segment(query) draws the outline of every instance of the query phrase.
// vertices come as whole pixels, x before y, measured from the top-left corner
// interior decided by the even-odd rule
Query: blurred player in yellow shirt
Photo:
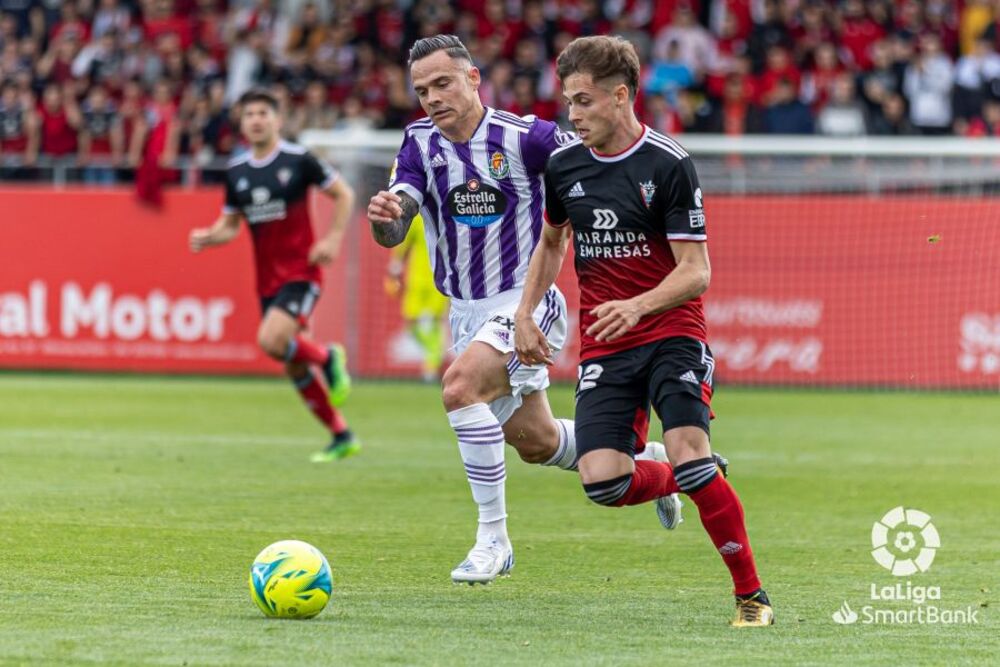
[[[416,215],[403,242],[393,248],[385,284],[386,293],[396,298],[402,290],[401,311],[411,334],[418,343],[423,353],[422,374],[424,380],[429,382],[438,379],[444,355],[445,339],[442,320],[448,308],[448,298],[441,294],[435,286],[429,256],[425,249],[424,224],[421,215]]]

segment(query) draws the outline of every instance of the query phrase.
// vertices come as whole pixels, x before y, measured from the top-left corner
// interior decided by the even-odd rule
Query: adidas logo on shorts
[[[680,376],[680,380],[696,384],[700,384],[698,379],[693,371],[688,371]]]

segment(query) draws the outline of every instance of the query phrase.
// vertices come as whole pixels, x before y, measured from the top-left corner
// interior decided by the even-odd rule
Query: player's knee
[[[287,337],[267,332],[261,332],[258,336],[258,344],[261,350],[267,355],[272,358],[280,361],[284,360],[288,345]]]
[[[698,427],[692,426],[687,426],[666,431],[664,439],[670,459],[676,466],[689,461],[705,458],[711,455],[711,448],[709,439],[705,431]]]
[[[633,474],[631,473],[609,479],[603,479],[586,482],[581,471],[581,479],[584,491],[589,500],[597,504],[612,507],[619,507],[623,505],[632,482]]]
[[[449,412],[483,401],[477,384],[472,374],[464,369],[452,366],[447,371],[442,381],[442,399],[445,409]]]

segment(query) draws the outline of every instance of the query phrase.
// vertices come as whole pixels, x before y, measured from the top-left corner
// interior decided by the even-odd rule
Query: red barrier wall
[[[1000,249],[996,208],[990,199],[967,198],[769,197],[715,197],[708,201],[708,225],[714,274],[706,305],[719,379],[738,382],[939,387],[996,387],[1000,382]],[[220,191],[169,191],[163,211],[155,212],[138,205],[130,191],[0,189],[4,233],[0,251],[0,367],[243,373],[278,372],[278,366],[260,355],[253,341],[259,316],[246,231],[232,245],[192,256],[186,242],[189,228],[211,224],[220,208]],[[372,242],[362,218],[350,230],[341,259],[325,275],[324,294],[313,321],[317,338],[345,340],[355,372],[369,376],[398,376],[418,373],[396,301],[383,294],[382,279],[389,252]],[[555,371],[558,378],[575,379],[577,297],[569,260],[559,279],[573,310],[574,337]],[[328,203],[316,201],[317,220],[327,219]]]

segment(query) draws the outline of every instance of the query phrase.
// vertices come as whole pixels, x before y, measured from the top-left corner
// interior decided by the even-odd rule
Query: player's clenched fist
[[[400,197],[394,193],[386,191],[380,191],[371,198],[367,211],[367,216],[370,221],[376,223],[390,223],[399,219],[403,214]]]
[[[209,246],[211,243],[211,230],[207,228],[199,228],[191,231],[189,237],[189,246],[192,252],[197,253]]]

